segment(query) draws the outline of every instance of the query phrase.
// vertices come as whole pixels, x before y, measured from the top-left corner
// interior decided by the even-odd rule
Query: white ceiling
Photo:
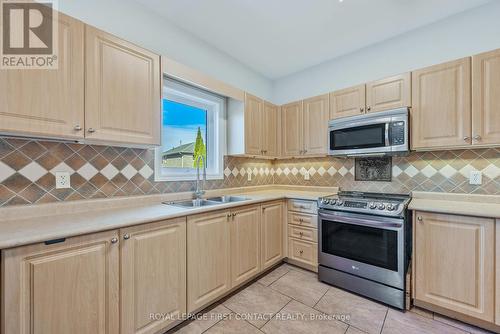
[[[412,30],[491,1],[492,0],[345,0],[341,2],[337,0],[135,0],[211,45],[228,54],[269,79],[276,79]]]

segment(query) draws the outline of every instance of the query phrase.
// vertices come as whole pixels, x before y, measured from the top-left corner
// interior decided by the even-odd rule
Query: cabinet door
[[[494,250],[495,246],[494,233],[494,220],[490,219],[421,212],[417,212],[415,244],[414,253],[416,275],[415,290],[417,300],[438,306],[453,311],[493,323],[494,303]]]
[[[284,207],[282,202],[273,202],[262,205],[261,228],[261,257],[262,271],[281,261],[283,258],[283,213]]]
[[[0,77],[0,132],[61,138],[83,138],[84,116],[84,23],[58,12],[58,21],[54,23],[58,25],[59,32],[58,49],[58,69],[50,70],[2,70]]]
[[[473,94],[472,98],[473,102],[472,121],[473,126],[472,133],[474,145],[500,144],[500,50],[490,52],[481,54],[473,57],[473,81],[472,85],[473,89]]]
[[[326,154],[328,145],[328,131],[329,109],[329,97],[327,93],[325,95],[314,97],[303,101],[303,109],[304,153],[307,155],[313,155]]]
[[[245,153],[253,155],[263,155],[263,145],[264,141],[262,137],[265,132],[263,121],[263,108],[264,104],[262,100],[247,93],[245,96]]]
[[[3,287],[2,296],[4,305],[9,306],[2,308],[2,333],[9,334],[47,333],[56,334],[78,333],[83,334],[102,334],[119,333],[119,254],[118,235],[115,230],[91,235],[71,238],[59,243],[47,245],[44,243],[10,249],[2,251]]]
[[[297,156],[302,154],[303,150],[303,118],[302,101],[301,101],[281,106],[283,142],[282,152],[284,156]]]
[[[416,149],[429,148],[448,148],[471,145],[471,61],[469,57],[459,60],[425,68],[412,73],[412,99],[413,109],[411,113],[412,121],[412,148]]]
[[[260,246],[260,206],[250,206],[238,210],[232,211],[232,220],[230,225],[231,232],[230,236],[231,252],[231,269],[232,287],[238,286],[258,274],[260,269],[260,254],[259,250]]]
[[[122,239],[121,258],[121,333],[125,334],[140,333],[156,333],[166,328],[186,312],[186,218],[179,218],[171,221],[167,221],[127,228],[120,231],[120,235]],[[152,318],[150,314],[162,314],[164,317]]]
[[[212,213],[193,216],[188,218],[187,228],[188,262],[188,275],[187,286],[188,312],[193,312],[210,303],[230,289],[231,285],[230,262],[230,226],[229,222],[230,216],[229,210]]]
[[[264,142],[263,147],[265,157],[266,156],[273,157],[277,157],[279,154],[279,136],[278,138],[279,130],[279,126],[278,122],[279,118],[279,111],[278,107],[272,104],[265,102],[263,112],[263,122],[261,125],[264,131],[262,138]]]
[[[398,75],[369,83],[366,86],[366,108],[367,112],[375,112],[385,110],[411,106],[411,73],[407,73]]]
[[[330,94],[330,119],[333,119],[362,114],[365,112],[365,84],[341,90],[331,93]]]
[[[85,102],[85,116],[86,138],[91,140],[150,145],[160,145],[161,96],[159,56],[135,45],[92,27],[86,25],[86,79]]]

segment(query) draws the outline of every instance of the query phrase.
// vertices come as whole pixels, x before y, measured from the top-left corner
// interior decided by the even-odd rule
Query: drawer
[[[304,228],[291,225],[290,225],[288,229],[288,237],[296,238],[301,240],[305,240],[313,242],[317,242],[317,233],[318,233],[316,229],[308,228]]]
[[[317,202],[313,201],[301,200],[289,200],[288,205],[289,203],[288,210],[291,211],[300,212],[313,214],[317,214]]]
[[[303,214],[304,213],[289,212],[288,215],[288,223],[291,224],[303,226],[308,227],[317,228],[317,226],[318,220],[317,215]]]
[[[289,247],[289,258],[315,266],[317,265],[317,250],[318,244],[300,240],[290,238],[288,243]]]

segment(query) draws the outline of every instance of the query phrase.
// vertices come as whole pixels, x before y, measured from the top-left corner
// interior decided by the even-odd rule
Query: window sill
[[[159,182],[186,181],[196,181],[196,175],[174,175],[176,176],[170,175],[172,176],[161,176],[155,177],[155,182]],[[224,179],[224,175],[208,175],[207,173],[206,177],[207,181],[210,180],[222,180]],[[200,175],[200,180],[204,179],[202,174],[200,174]]]

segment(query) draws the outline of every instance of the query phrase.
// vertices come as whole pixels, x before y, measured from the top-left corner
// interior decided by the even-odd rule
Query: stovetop
[[[341,211],[346,211],[395,217],[399,217],[404,215],[411,197],[404,194],[389,194],[362,192],[341,191],[336,195],[318,198],[318,207],[321,209]]]

